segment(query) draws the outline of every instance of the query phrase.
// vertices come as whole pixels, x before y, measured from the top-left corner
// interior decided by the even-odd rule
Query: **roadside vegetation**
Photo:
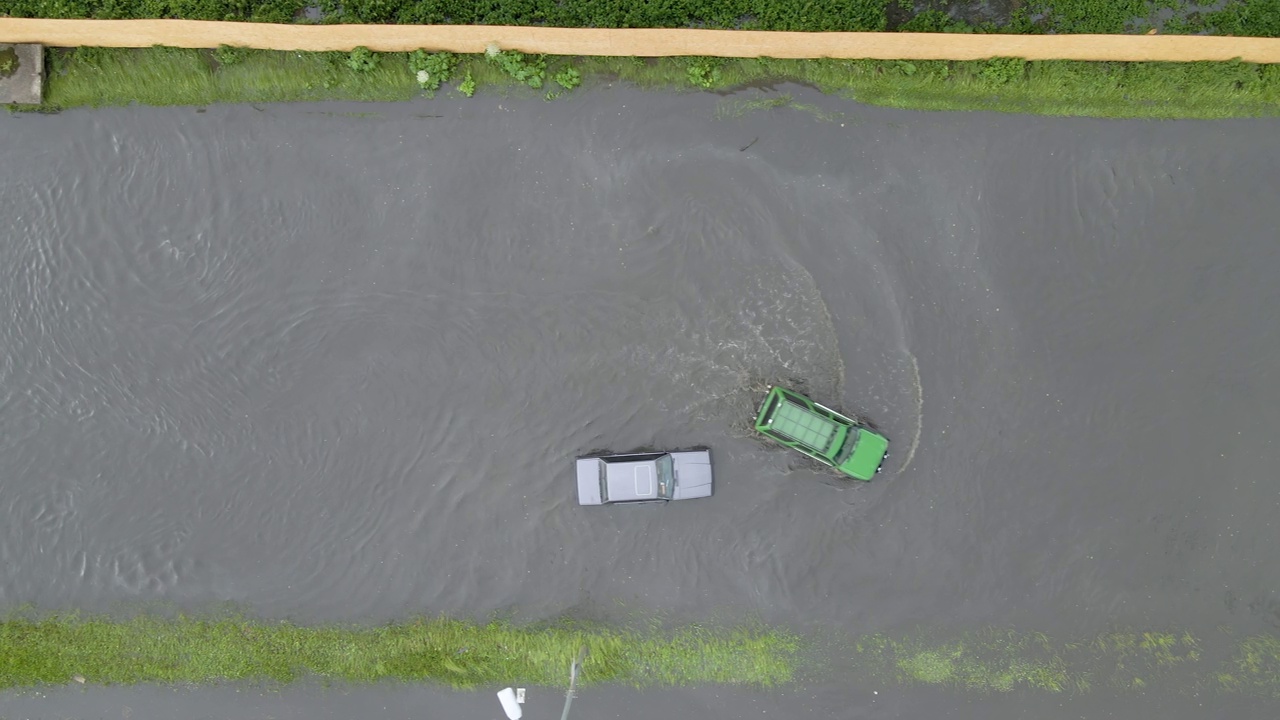
[[[552,100],[580,85],[614,78],[662,88],[730,89],[745,83],[805,82],[873,104],[924,110],[987,110],[1036,114],[1157,118],[1213,118],[1275,115],[1279,80],[1273,68],[1237,63],[1134,63],[1026,62],[1008,57],[976,62],[782,61],[775,60],[550,58],[503,50],[482,58],[456,57],[452,65],[428,68],[397,53],[241,53],[234,55],[154,49],[113,54],[92,50],[53,58],[48,108],[138,103],[163,105],[306,100],[404,100],[416,96],[415,87],[430,96],[446,85],[468,97],[484,87],[526,85]],[[169,18],[263,22],[453,24],[621,28],[667,28],[688,27],[805,31],[900,31],[946,33],[1160,33],[1280,37],[1280,0],[1032,0],[995,3],[979,0],[693,0],[641,3],[618,0],[527,0],[499,3],[473,0],[0,0],[0,16],[62,18]]]
[[[232,681],[280,684],[303,680],[351,684],[390,681],[434,683],[464,689],[518,683],[541,686],[563,686],[569,664],[584,645],[590,650],[580,676],[583,684],[613,683],[640,687],[722,685],[764,688],[817,680],[831,682],[832,667],[853,675],[857,685],[923,685],[977,693],[1031,692],[1078,695],[1098,690],[1171,694],[1229,694],[1280,699],[1280,638],[1272,635],[1235,636],[1225,629],[1204,640],[1188,632],[1117,630],[1066,642],[1039,633],[990,628],[957,636],[935,636],[926,631],[900,636],[877,634],[842,640],[837,633],[806,637],[758,625],[714,629],[696,626],[662,629],[655,625],[626,630],[565,622],[534,626],[426,618],[381,626],[307,626],[240,617],[141,617],[13,616],[0,620],[0,690],[66,684],[203,684]]]
[[[206,619],[182,617],[167,619],[143,616],[128,620],[69,617],[0,620],[0,689],[69,683],[116,684],[153,683],[177,684],[243,680],[286,683],[305,678],[356,683],[388,680],[433,682],[461,688],[517,682],[548,686],[563,685],[570,662],[584,644],[590,652],[582,668],[581,683],[616,683],[640,687],[670,685],[717,684],[769,687],[792,681],[799,641],[782,631],[749,629],[715,630],[687,626],[670,632],[633,632],[591,627],[519,627],[500,622],[481,624],[447,619],[421,620],[378,627],[311,627],[238,618]]]
[[[210,51],[166,48],[49,50],[46,111],[81,106],[144,105],[194,105],[325,100],[400,101],[442,93],[469,97],[483,91],[559,98],[580,87],[621,81],[645,88],[724,91],[794,81],[870,104],[920,110],[983,110],[1033,114],[1144,118],[1218,118],[1280,115],[1280,66],[1240,63],[1105,63],[1058,61],[1028,62],[1013,57],[971,62],[672,58],[657,59],[542,56],[495,48],[480,56],[445,53],[373,53],[361,47],[350,53],[246,50],[224,46]]]

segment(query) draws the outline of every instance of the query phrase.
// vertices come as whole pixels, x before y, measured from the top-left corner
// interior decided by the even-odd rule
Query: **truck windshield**
[[[834,460],[836,466],[840,466],[849,458],[857,446],[861,433],[860,429],[856,427],[851,427],[848,431],[843,446],[838,453]]]
[[[671,498],[673,494],[675,482],[673,467],[673,460],[670,455],[665,455],[656,461],[658,478],[658,496],[664,498]]]

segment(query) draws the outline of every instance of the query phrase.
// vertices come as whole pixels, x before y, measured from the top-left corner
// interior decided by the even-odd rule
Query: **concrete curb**
[[[428,50],[478,54],[492,43],[503,49],[558,55],[633,56],[690,56],[938,60],[973,60],[997,57],[1018,57],[1034,60],[1135,61],[1221,61],[1237,59],[1258,63],[1280,63],[1280,38],[1155,35],[982,35],[906,33],[818,33],[682,29],[602,29],[494,26],[342,25],[301,25],[173,20],[64,20],[0,18],[0,42],[42,44],[56,46],[146,47],[156,45],[206,49],[223,45],[279,50],[348,51],[359,45],[381,51]]]

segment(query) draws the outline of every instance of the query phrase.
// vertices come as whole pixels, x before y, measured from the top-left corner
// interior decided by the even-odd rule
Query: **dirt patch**
[[[941,60],[975,60],[996,57],[1020,57],[1032,60],[1140,61],[1220,61],[1236,59],[1259,63],[1280,63],[1280,39],[1213,36],[1112,35],[972,35],[944,33],[820,33],[681,29],[603,29],[491,26],[336,25],[299,25],[171,20],[63,20],[0,18],[0,41],[40,43],[53,46],[147,47],[157,45],[191,48],[213,48],[221,44],[264,49],[322,51],[348,51],[359,45],[378,51],[405,51],[420,49],[478,54],[494,43],[500,48],[557,55],[633,56],[645,57],[684,56]]]
[[[20,61],[16,51],[12,46],[0,48],[0,80],[11,77],[16,73],[20,66]]]

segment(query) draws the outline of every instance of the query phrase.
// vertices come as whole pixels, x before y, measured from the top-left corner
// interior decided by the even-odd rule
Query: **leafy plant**
[[[214,57],[220,65],[227,66],[236,64],[242,61],[247,56],[248,52],[246,48],[230,46],[224,44],[217,47],[213,52]]]
[[[496,64],[512,77],[531,88],[539,89],[543,86],[546,74],[546,60],[544,55],[527,55],[521,52],[513,50],[499,50],[493,45],[486,52],[486,57],[488,61]]]
[[[1021,58],[993,58],[982,62],[981,76],[994,84],[1001,85],[1022,79],[1025,75],[1026,61]]]
[[[409,67],[419,85],[426,91],[429,98],[444,83],[449,81],[458,63],[458,56],[450,52],[428,53],[423,50],[416,50],[409,54]]]
[[[476,89],[476,83],[469,70],[458,86],[458,90],[465,96],[469,98],[474,96]]]
[[[582,81],[580,72],[576,69],[572,67],[565,67],[558,72],[553,76],[553,80],[559,85],[566,90],[571,90],[579,86]]]
[[[366,73],[371,72],[377,68],[380,62],[380,57],[364,46],[358,46],[351,51],[346,60],[346,65],[352,70],[358,73]]]
[[[687,74],[690,83],[708,89],[717,85],[722,80],[721,67],[723,60],[719,58],[703,57],[693,58],[688,67]]]

